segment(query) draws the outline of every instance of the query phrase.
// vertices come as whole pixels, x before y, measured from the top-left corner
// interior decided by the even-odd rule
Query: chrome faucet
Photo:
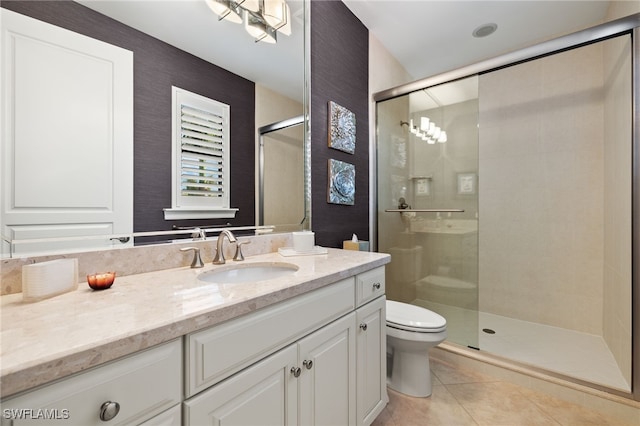
[[[225,259],[223,251],[223,247],[224,237],[226,235],[230,243],[236,243],[236,238],[231,231],[227,229],[223,229],[220,233],[218,237],[216,245],[217,249],[215,256],[213,260],[213,264],[225,264]]]

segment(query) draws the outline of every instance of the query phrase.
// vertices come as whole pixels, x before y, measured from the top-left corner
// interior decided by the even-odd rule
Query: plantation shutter
[[[217,114],[182,104],[181,109],[181,158],[180,167],[181,197],[223,197],[225,190],[225,175],[224,158],[226,149],[224,145],[225,123],[225,118]]]
[[[236,209],[231,209],[229,205],[229,105],[174,87],[173,89],[174,135],[173,139],[174,163],[173,175],[174,181],[172,209],[165,209],[165,219],[181,218],[207,218],[234,217]]]

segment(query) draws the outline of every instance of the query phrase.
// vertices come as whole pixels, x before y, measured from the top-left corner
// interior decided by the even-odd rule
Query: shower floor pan
[[[554,372],[621,390],[628,391],[630,387],[624,378],[611,352],[602,337],[585,333],[539,324],[481,312],[476,317],[475,312],[458,307],[440,304],[418,299],[413,303],[439,313],[447,319],[448,340],[459,344],[477,346],[483,351],[516,361],[528,364]],[[483,329],[491,330],[496,333],[482,332]],[[477,320],[477,326],[470,326]]]

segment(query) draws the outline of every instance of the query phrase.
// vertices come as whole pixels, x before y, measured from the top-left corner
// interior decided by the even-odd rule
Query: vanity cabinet
[[[234,318],[222,323],[18,395],[2,402],[2,426],[56,423],[87,426],[107,424],[118,425],[169,426],[215,424],[222,426],[249,425],[370,425],[386,404],[386,349],[384,267],[380,267]]]
[[[386,388],[386,297],[380,297],[359,308],[356,313],[358,326],[356,346],[357,360],[357,417],[360,424],[368,425],[372,423],[388,403]]]
[[[299,425],[356,425],[356,401],[355,314],[352,313],[306,337],[298,343],[298,360],[301,371],[299,378]]]
[[[181,404],[178,404],[173,407],[158,415],[145,422],[141,423],[140,426],[182,426],[182,408]]]
[[[215,424],[226,426],[253,424],[270,425],[369,425],[386,406],[386,348],[384,267],[366,272],[269,308],[187,336],[187,387],[190,398],[184,404],[184,425]],[[235,351],[224,351],[225,347],[233,347]]]
[[[284,349],[190,399],[184,403],[184,425],[216,424],[221,426],[236,425],[289,425],[296,424],[297,410],[298,381],[290,371],[297,366],[297,348],[293,346]]]
[[[311,334],[185,402],[184,421],[186,425],[216,424],[221,426],[252,425],[354,425],[356,416],[355,401],[355,314],[351,313]]]
[[[313,331],[354,310],[354,278],[352,277],[322,288],[209,328],[187,335],[185,344],[186,398],[190,397],[253,364],[257,361],[292,343]]]
[[[356,341],[357,391],[357,413],[358,425],[370,425],[384,408],[388,401],[386,386],[386,326],[385,267],[380,267],[357,275],[356,280],[356,307],[357,337]]]
[[[107,421],[112,425],[131,425],[149,421],[149,425],[172,424],[152,421],[150,419],[179,404],[182,398],[182,343],[178,339],[87,371],[2,402],[2,425],[38,425],[47,424],[83,426],[102,425]]]

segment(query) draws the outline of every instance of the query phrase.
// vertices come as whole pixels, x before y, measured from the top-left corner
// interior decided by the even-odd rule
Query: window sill
[[[165,220],[195,219],[211,219],[230,218],[234,218],[239,209],[235,208],[202,209],[191,208],[193,209],[181,208],[179,209],[173,208],[164,209],[164,216]]]

